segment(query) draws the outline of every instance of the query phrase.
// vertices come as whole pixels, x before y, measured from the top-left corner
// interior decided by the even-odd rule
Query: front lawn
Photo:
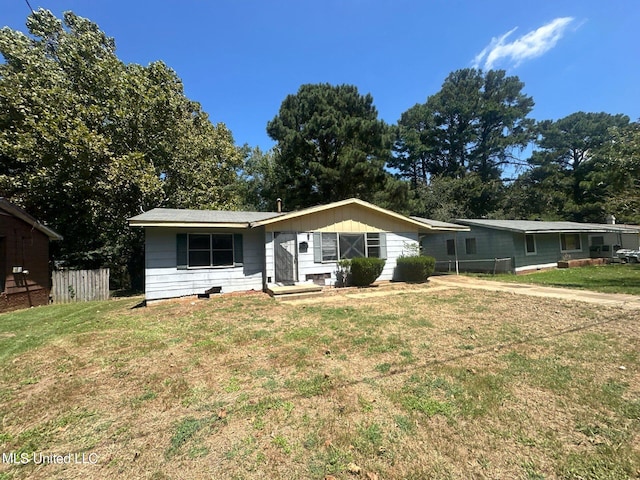
[[[609,265],[591,266],[563,269],[553,269],[522,275],[503,274],[492,276],[483,274],[482,278],[518,283],[529,283],[550,286],[591,290],[606,293],[618,293],[640,295],[640,264],[611,264]]]
[[[311,305],[284,305],[260,294],[166,303],[133,309],[136,299],[43,307],[0,315],[0,416],[1,479],[110,478],[189,479],[212,478],[237,479],[427,479],[510,478],[628,479],[640,473],[640,312],[508,294],[422,287],[393,295],[348,299],[339,293]],[[33,464],[38,455],[72,455],[69,462]]]

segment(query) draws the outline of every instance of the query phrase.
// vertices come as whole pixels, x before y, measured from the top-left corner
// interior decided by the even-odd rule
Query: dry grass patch
[[[166,303],[135,310],[131,301],[59,308],[0,315],[0,342],[9,342],[28,330],[37,332],[46,310],[49,333],[3,357],[0,387],[1,451],[30,454],[38,452],[97,454],[98,464],[46,465],[0,465],[0,478],[325,478],[465,478],[629,478],[640,474],[640,372],[638,312],[503,294],[423,289],[386,296],[346,300],[338,296],[320,304],[292,306],[278,303],[262,295],[214,298],[208,301]]]

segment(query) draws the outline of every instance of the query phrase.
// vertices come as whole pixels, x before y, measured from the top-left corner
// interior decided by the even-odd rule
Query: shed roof
[[[457,219],[456,222],[466,225],[509,231],[526,234],[541,233],[605,233],[609,232],[620,233],[640,233],[640,227],[635,227],[626,225],[583,223],[563,221],[545,221],[523,220],[499,220],[477,219]]]
[[[24,210],[13,203],[2,197],[0,197],[0,213],[3,211],[22,220],[37,230],[48,236],[50,240],[63,240],[62,236],[50,228],[41,223],[35,218],[29,214]]]

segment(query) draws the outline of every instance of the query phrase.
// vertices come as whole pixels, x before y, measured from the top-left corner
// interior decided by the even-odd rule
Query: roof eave
[[[64,237],[41,223],[33,217],[21,209],[5,199],[1,199],[1,204],[3,209],[28,224],[33,228],[38,230],[47,236],[52,241],[62,241]]]
[[[291,212],[271,218],[251,223],[251,227],[256,227],[268,225],[312,214],[326,210],[337,208],[351,204],[355,204],[378,212],[427,231],[439,231],[440,227],[435,227],[419,221],[412,218],[355,198],[351,198],[343,200],[298,211]]]
[[[224,228],[247,229],[251,227],[251,224],[247,222],[191,222],[178,221],[174,222],[170,221],[156,221],[134,220],[129,220],[129,225],[132,227],[162,227],[185,228]]]

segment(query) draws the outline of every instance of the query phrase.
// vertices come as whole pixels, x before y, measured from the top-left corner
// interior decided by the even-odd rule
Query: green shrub
[[[356,286],[367,286],[373,283],[381,274],[385,264],[385,260],[383,259],[371,257],[364,257],[362,258],[355,258],[351,259],[350,270],[352,284]]]
[[[425,256],[410,256],[406,257],[399,257],[397,260],[397,278],[402,281],[411,282],[423,282],[427,280],[427,278],[433,274],[435,267],[435,260],[433,257]]]

